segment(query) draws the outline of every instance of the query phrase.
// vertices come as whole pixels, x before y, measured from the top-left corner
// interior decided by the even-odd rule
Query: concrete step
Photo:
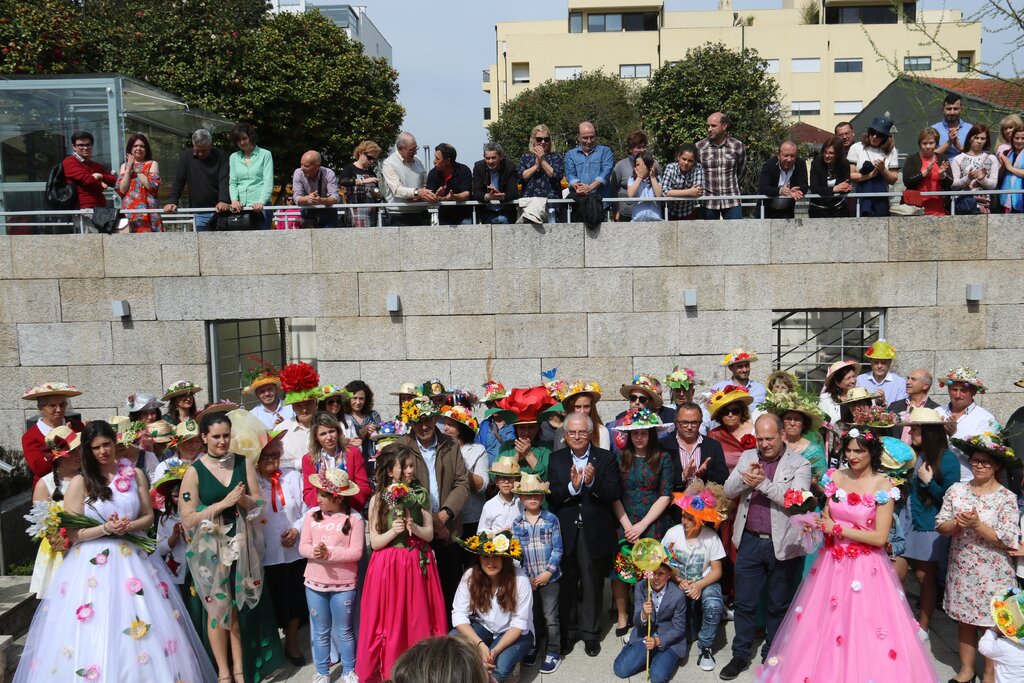
[[[18,637],[26,633],[39,602],[29,590],[31,578],[27,576],[0,576],[0,634]]]

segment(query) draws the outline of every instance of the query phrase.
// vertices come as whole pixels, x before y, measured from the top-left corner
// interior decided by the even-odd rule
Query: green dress
[[[270,597],[264,583],[259,602],[253,607],[239,610],[238,617],[242,638],[244,679],[258,683],[282,666],[284,656]],[[246,462],[243,456],[235,455],[232,477],[227,485],[221,484],[198,458],[193,464],[198,476],[198,492],[197,511],[221,501],[237,484],[246,482]],[[212,661],[216,661],[210,647],[206,625],[207,615],[202,599],[196,592],[191,571],[186,576],[187,599],[186,605],[193,623]],[[240,513],[236,506],[222,512],[219,522],[230,527],[227,535],[234,538],[236,531],[236,522]]]

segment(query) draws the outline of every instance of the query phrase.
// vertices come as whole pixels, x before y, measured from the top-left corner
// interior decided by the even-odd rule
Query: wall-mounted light
[[[401,305],[399,295],[395,294],[386,294],[386,308],[389,313],[398,313],[401,309]]]
[[[129,301],[125,300],[115,300],[111,302],[113,315],[117,317],[124,318],[130,317],[131,313]]]
[[[692,288],[690,289],[684,289],[684,307],[689,308],[695,308],[697,305],[697,290]]]
[[[984,296],[984,285],[979,283],[968,283],[966,286],[966,299],[968,303],[976,303],[981,301]]]

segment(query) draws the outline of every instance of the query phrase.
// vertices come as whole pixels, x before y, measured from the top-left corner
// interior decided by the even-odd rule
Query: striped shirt
[[[551,583],[562,576],[559,567],[563,554],[563,545],[558,518],[550,511],[542,510],[535,525],[527,521],[524,514],[519,515],[513,522],[512,531],[521,544],[523,553],[521,564],[523,569],[530,578],[535,578],[544,571],[551,572]]]
[[[728,136],[722,144],[716,144],[708,138],[698,141],[697,146],[705,180],[704,190],[707,196],[740,195],[739,181],[745,173],[746,158],[745,147],[741,141]],[[704,205],[709,209],[717,210],[730,208],[741,204],[740,200],[707,200]]]

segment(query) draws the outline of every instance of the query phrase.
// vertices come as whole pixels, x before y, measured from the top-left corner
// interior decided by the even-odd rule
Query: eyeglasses
[[[702,420],[677,420],[676,422],[677,426],[681,427],[686,426],[694,427],[698,427],[702,424]]]
[[[795,417],[784,417],[783,420],[784,422],[793,423],[803,423],[803,418],[799,416]]]
[[[550,142],[551,138],[549,137],[535,137],[535,141],[538,142]]]
[[[68,403],[66,402],[53,403],[42,406],[43,408],[52,409],[58,408],[65,409],[68,407]]]
[[[642,404],[646,404],[650,401],[650,397],[646,395],[630,395],[630,402],[638,402]]]
[[[591,432],[591,430],[574,430],[570,431],[565,431],[565,435],[573,437],[579,437],[588,436]]]
[[[970,466],[985,469],[994,468],[994,462],[990,461],[984,461],[973,459],[970,462]]]
[[[73,147],[80,148],[89,148],[93,147],[93,143],[76,143]]]
[[[741,415],[743,411],[743,407],[733,405],[722,409],[721,412],[722,415]]]

